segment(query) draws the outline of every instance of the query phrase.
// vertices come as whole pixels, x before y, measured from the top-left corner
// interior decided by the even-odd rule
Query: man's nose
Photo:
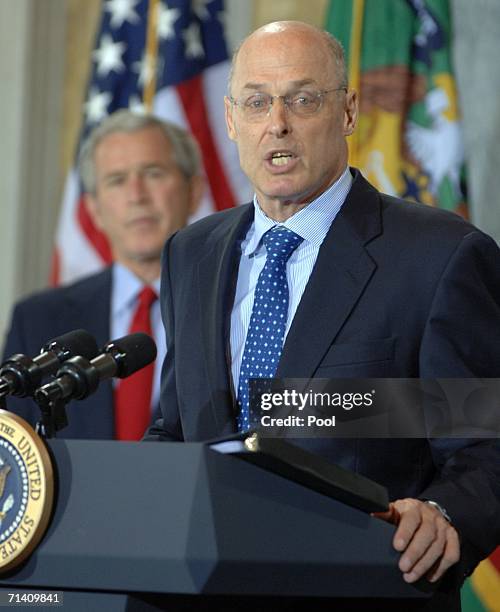
[[[147,194],[144,176],[140,173],[132,173],[129,178],[128,183],[128,195],[130,200],[134,202],[141,202],[145,199]]]
[[[279,138],[283,137],[291,133],[292,129],[290,119],[290,112],[286,105],[284,98],[280,96],[275,96],[269,110],[268,120],[269,124],[269,131],[275,136]]]

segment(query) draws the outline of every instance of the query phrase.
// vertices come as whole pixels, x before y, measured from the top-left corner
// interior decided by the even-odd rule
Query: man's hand
[[[430,582],[438,581],[447,569],[458,561],[460,557],[459,537],[456,531],[437,509],[431,505],[416,499],[408,498],[391,502],[389,512],[372,514],[398,526],[393,541],[394,548],[402,553],[399,563],[405,582],[412,583],[425,575]]]

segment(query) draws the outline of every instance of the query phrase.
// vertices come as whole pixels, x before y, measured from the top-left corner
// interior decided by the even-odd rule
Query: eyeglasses
[[[262,120],[269,115],[275,99],[282,99],[285,107],[298,117],[308,117],[318,113],[323,104],[323,99],[325,95],[332,92],[341,91],[347,92],[346,86],[332,89],[319,91],[300,90],[296,92],[282,96],[278,95],[273,96],[269,94],[260,92],[254,93],[248,96],[237,99],[229,98],[231,104],[239,108],[245,120],[252,121],[257,121]]]

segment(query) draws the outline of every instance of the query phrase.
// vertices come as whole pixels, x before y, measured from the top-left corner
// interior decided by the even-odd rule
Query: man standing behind
[[[21,301],[15,306],[4,352],[4,358],[14,353],[36,354],[47,340],[76,328],[83,328],[93,334],[100,347],[111,338],[117,338],[134,331],[149,331],[158,345],[158,356],[155,364],[117,383],[114,389],[110,380],[102,383],[96,393],[85,400],[70,403],[68,407],[69,426],[60,433],[65,438],[140,439],[158,405],[160,369],[165,353],[165,342],[158,302],[161,252],[167,238],[186,224],[189,216],[196,211],[204,189],[198,146],[185,130],[151,116],[137,115],[121,109],[107,118],[92,132],[82,148],[80,159],[80,170],[87,209],[97,227],[108,237],[115,263],[105,270],[68,286],[44,291]],[[34,424],[39,416],[38,408],[31,399],[9,398],[7,407]]]
[[[456,215],[380,194],[356,169],[348,167],[346,138],[356,129],[357,93],[348,88],[342,47],[331,35],[299,22],[280,22],[266,25],[247,37],[235,55],[225,114],[229,135],[238,145],[241,166],[254,185],[254,202],[201,220],[172,237],[165,247],[161,302],[168,344],[162,383],[162,418],[150,429],[147,440],[202,440],[248,430],[248,379],[264,377],[295,378],[439,378],[500,376],[500,254],[495,241]],[[460,580],[495,546],[500,534],[500,457],[498,445],[489,441],[406,439],[316,439],[299,442],[329,460],[385,484],[392,499],[392,516],[398,523],[392,545],[401,553],[399,564],[403,580],[413,583],[422,577],[437,582],[455,564]],[[457,588],[450,589],[453,610],[459,606]]]

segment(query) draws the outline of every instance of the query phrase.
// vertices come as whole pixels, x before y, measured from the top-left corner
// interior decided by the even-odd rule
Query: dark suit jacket
[[[86,278],[69,286],[43,291],[19,302],[14,309],[10,328],[4,349],[4,359],[15,353],[21,353],[34,357],[47,341],[71,330],[83,328],[94,336],[100,348],[111,338],[109,330],[111,285],[112,276],[110,267],[104,271]],[[113,400],[111,381],[102,381],[95,393],[85,400],[69,402],[67,410],[69,426],[59,433],[58,437],[79,438],[112,439],[114,434]],[[23,417],[33,425],[39,420],[39,408],[31,399],[9,397],[7,401],[7,408]]]
[[[353,185],[343,207],[326,236],[287,337],[276,376],[296,378],[375,377],[500,377],[500,254],[494,241],[456,215],[380,194],[355,170]],[[169,347],[162,375],[162,417],[150,431],[147,439],[195,441],[219,437],[235,432],[236,401],[230,371],[229,327],[240,253],[239,246],[253,218],[252,204],[208,217],[172,236],[164,250],[161,300]],[[462,555],[464,572],[470,572],[479,559],[493,549],[500,533],[500,453],[493,443],[456,440],[345,440],[317,439],[300,443],[339,464],[375,479],[388,487],[391,498],[418,497],[435,500],[447,508],[463,538],[473,544]]]

